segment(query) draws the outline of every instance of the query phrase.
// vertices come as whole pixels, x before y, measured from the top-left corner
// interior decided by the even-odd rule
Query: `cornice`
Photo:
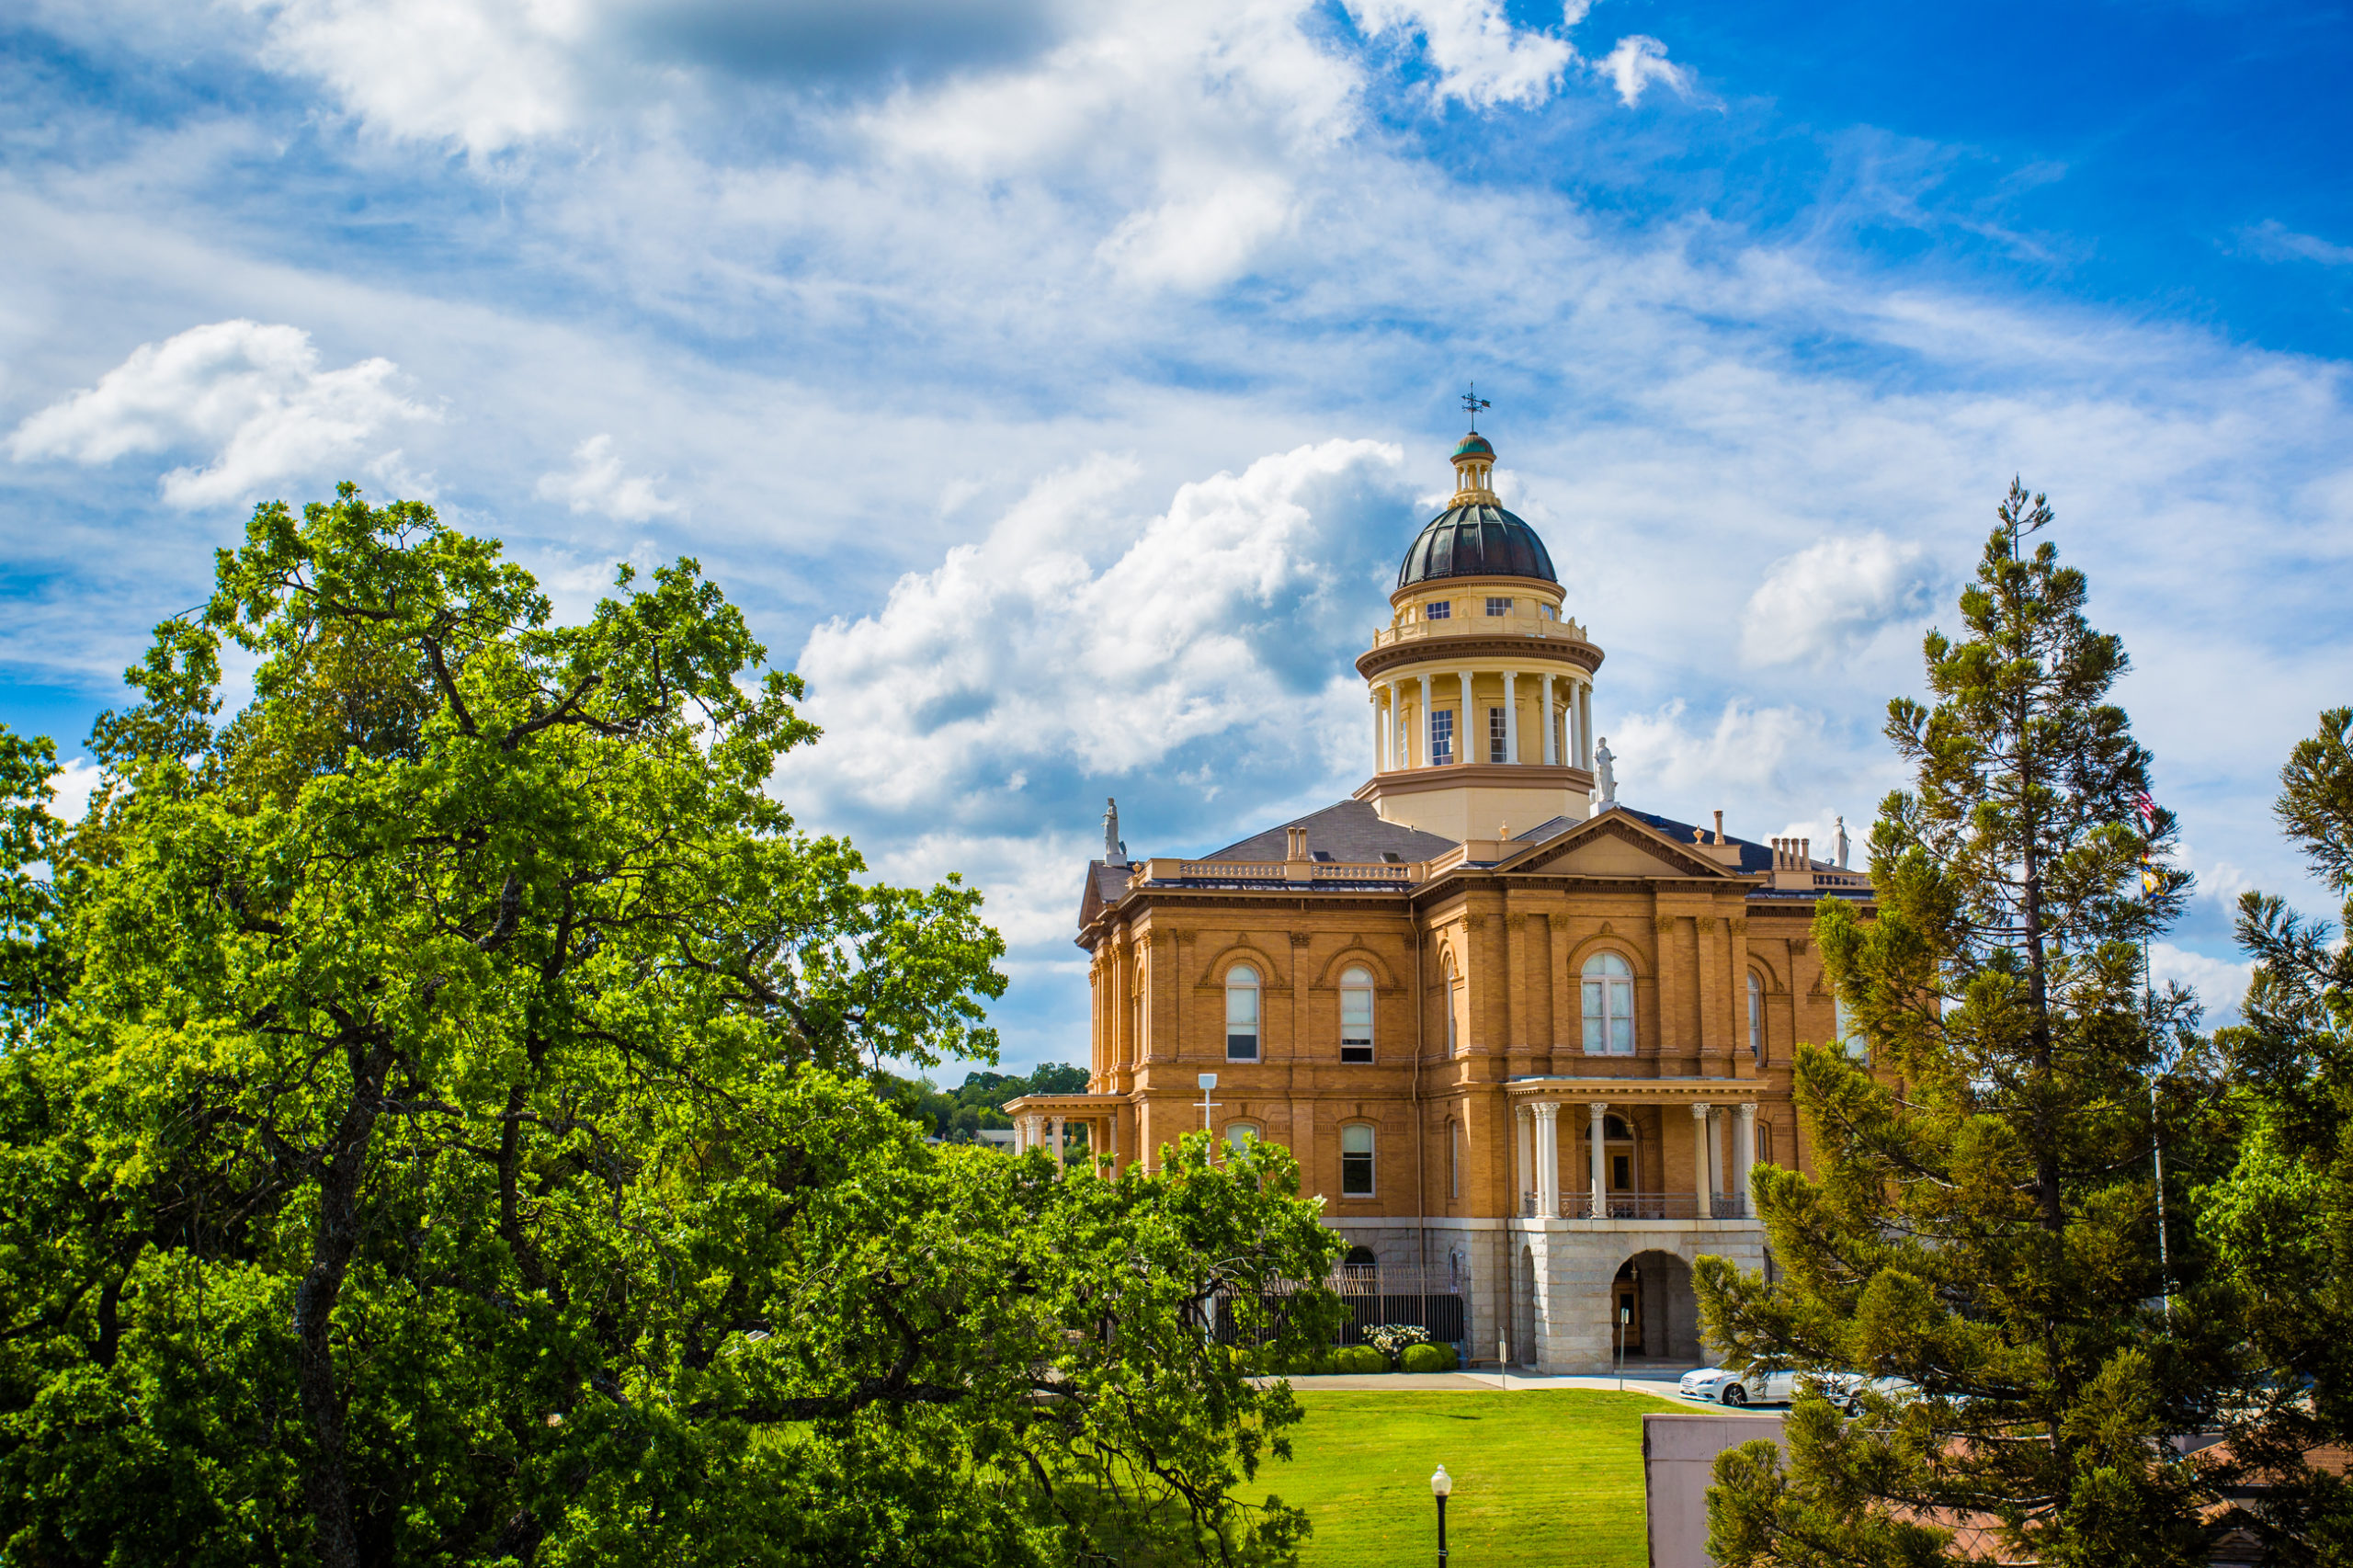
[[[1361,676],[1369,680],[1404,665],[1429,665],[1437,667],[1435,673],[1449,674],[1465,658],[1508,658],[1516,661],[1559,664],[1575,666],[1589,675],[1597,672],[1604,656],[1601,650],[1589,642],[1562,639],[1471,635],[1455,637],[1427,637],[1374,649],[1359,656],[1355,665]]]

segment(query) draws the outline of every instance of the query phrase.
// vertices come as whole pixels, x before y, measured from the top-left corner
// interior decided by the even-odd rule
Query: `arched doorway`
[[[1702,1354],[1699,1309],[1689,1264],[1675,1254],[1648,1250],[1628,1258],[1617,1271],[1605,1299],[1604,1311],[1613,1353],[1618,1349],[1620,1311],[1629,1314],[1623,1326],[1625,1360],[1634,1362],[1693,1364]]]

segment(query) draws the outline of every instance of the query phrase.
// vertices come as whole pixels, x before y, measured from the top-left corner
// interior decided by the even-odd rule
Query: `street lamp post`
[[[1220,1107],[1209,1097],[1218,1084],[1218,1074],[1211,1073],[1203,1073],[1197,1075],[1197,1085],[1202,1095],[1200,1105],[1203,1114],[1203,1127],[1205,1133],[1212,1132],[1211,1111]]]
[[[1452,1487],[1452,1480],[1441,1463],[1430,1479],[1430,1485],[1436,1502],[1438,1524],[1438,1557],[1439,1568],[1446,1568],[1449,1554],[1446,1540],[1446,1514],[1447,1501]]]

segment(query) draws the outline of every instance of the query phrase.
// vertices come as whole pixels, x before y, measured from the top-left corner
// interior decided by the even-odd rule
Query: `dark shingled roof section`
[[[1199,858],[1216,861],[1280,861],[1287,856],[1287,828],[1306,827],[1310,855],[1326,851],[1336,862],[1379,862],[1386,851],[1407,862],[1423,861],[1455,847],[1455,841],[1381,820],[1371,804],[1351,799],[1262,832]]]
[[[1699,830],[1697,825],[1619,805],[1613,808],[1639,820],[1681,843],[1692,844]],[[1773,865],[1773,852],[1770,846],[1728,835],[1742,852],[1739,869],[1744,873],[1770,871]],[[1812,863],[1819,869],[1833,869],[1826,861],[1816,860]]]
[[[1558,579],[1544,543],[1529,525],[1502,506],[1483,504],[1450,507],[1431,520],[1414,542],[1401,565],[1397,585],[1401,589],[1427,580],[1465,576],[1507,576],[1557,583]]]

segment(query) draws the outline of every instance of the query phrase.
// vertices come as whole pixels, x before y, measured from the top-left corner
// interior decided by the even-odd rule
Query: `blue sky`
[[[2279,5],[1495,5],[1493,0],[876,0],[862,7],[729,0],[247,0],[218,5],[17,2],[0,7],[0,721],[77,744],[154,621],[191,605],[256,499],[314,497],[346,476],[500,537],[576,610],[627,561],[699,556],[811,688],[825,739],[778,779],[804,824],[850,833],[885,875],[974,877],[1013,944],[1007,1061],[1084,1060],[1086,986],[1070,922],[1106,795],[1137,852],[1201,851],[1347,792],[1369,767],[1369,721],[1348,662],[1384,615],[1384,580],[1445,485],[1461,384],[1478,381],[1506,496],[1547,536],[1576,614],[1608,652],[1597,703],[1630,802],[1689,817],[1721,806],[1746,837],[1863,824],[1897,774],[1877,731],[1887,697],[1917,688],[1919,631],[1944,622],[2012,473],[2051,493],[2063,547],[2136,661],[2122,688],[2205,893],[2158,959],[2226,1010],[2240,983],[2226,902],[2250,885],[2319,903],[2268,819],[2278,766],[2323,706],[2353,700],[2352,195],[2353,23],[2336,7]]]

